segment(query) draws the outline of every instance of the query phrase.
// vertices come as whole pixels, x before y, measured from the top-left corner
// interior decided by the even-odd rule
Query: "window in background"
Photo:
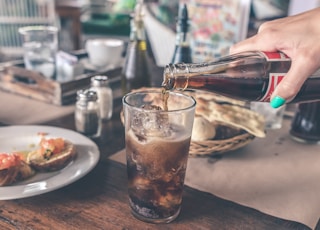
[[[18,28],[20,27],[32,25],[56,25],[55,4],[54,0],[0,0],[0,46],[3,53],[14,56],[17,55],[21,55],[23,51],[21,38],[18,32]]]

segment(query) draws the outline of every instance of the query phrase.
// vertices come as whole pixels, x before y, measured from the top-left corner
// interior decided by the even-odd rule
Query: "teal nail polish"
[[[271,101],[270,103],[271,107],[275,108],[279,108],[281,106],[286,102],[285,99],[281,98],[283,97],[275,96]]]

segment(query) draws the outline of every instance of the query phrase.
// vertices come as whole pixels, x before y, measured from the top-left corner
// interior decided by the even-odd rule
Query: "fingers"
[[[277,47],[275,43],[272,41],[277,41],[280,39],[276,39],[274,33],[271,31],[266,33],[264,32],[260,34],[257,34],[232,46],[230,48],[230,54],[233,54],[248,51],[264,51],[273,52],[277,51]]]
[[[260,26],[257,34],[251,37],[237,43],[230,48],[230,54],[248,51],[262,51],[275,52],[279,50],[283,50],[286,45],[288,37],[288,33],[282,31],[284,26],[285,28],[286,20],[278,19],[277,20],[269,21],[264,23]]]
[[[301,57],[292,61],[291,68],[283,79],[276,88],[271,97],[271,101],[270,103],[272,107],[277,108],[283,105],[284,103],[289,102],[294,99],[304,83],[306,79],[316,71],[316,66],[313,65],[311,61],[309,62],[304,59],[306,58]]]
[[[241,53],[239,52],[250,51],[255,50],[256,45],[253,45],[256,43],[253,41],[257,40],[254,38],[258,35],[256,35],[252,37],[242,41],[230,47],[229,52],[230,54]]]

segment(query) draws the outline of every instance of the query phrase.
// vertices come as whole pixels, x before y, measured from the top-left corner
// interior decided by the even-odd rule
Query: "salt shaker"
[[[98,102],[100,110],[100,119],[103,120],[108,120],[112,117],[113,107],[113,97],[112,90],[109,85],[108,78],[107,76],[99,75],[91,78],[91,86],[90,90],[92,90],[96,92],[98,97]]]
[[[76,130],[81,133],[85,134],[85,135],[94,137],[99,135],[100,128],[99,113],[99,108],[97,100],[97,94],[95,91],[89,90],[85,89],[87,90],[81,90],[77,91],[77,100],[75,110],[75,122]]]

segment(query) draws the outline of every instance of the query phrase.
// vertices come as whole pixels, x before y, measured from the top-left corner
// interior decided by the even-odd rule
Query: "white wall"
[[[318,0],[291,0],[290,3],[288,11],[288,15],[292,15],[300,13],[317,7],[320,6],[320,1]]]

